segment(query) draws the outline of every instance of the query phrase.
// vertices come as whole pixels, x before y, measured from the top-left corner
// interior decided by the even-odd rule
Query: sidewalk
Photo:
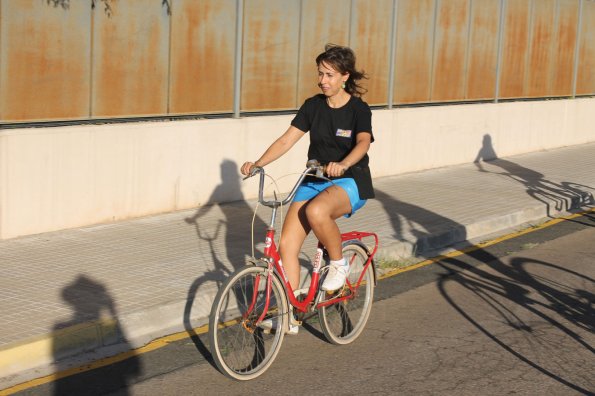
[[[0,282],[0,389],[68,367],[73,364],[72,356],[78,362],[141,346],[155,338],[204,324],[218,286],[235,269],[243,265],[251,247],[250,234],[254,201],[242,201],[123,222],[0,241],[0,264],[3,272]],[[481,164],[470,164],[404,175],[375,179],[377,197],[350,220],[339,220],[342,230],[376,231],[380,238],[381,246],[377,258],[384,259],[431,255],[456,243],[474,241],[574,209],[592,206],[595,192],[595,143],[501,159]],[[254,227],[258,250],[262,250],[263,231],[270,212],[261,207]],[[312,255],[314,240],[310,238],[304,252]]]

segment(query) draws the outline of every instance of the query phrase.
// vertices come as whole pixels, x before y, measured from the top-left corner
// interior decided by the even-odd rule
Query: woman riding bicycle
[[[293,290],[297,290],[299,286],[300,270],[298,258],[303,243],[311,230],[326,248],[330,259],[330,267],[322,286],[323,290],[332,291],[343,287],[350,267],[342,255],[342,241],[339,229],[335,221],[342,216],[349,217],[364,205],[367,199],[374,197],[367,152],[373,140],[370,107],[359,97],[365,92],[357,82],[366,76],[355,68],[355,54],[350,48],[328,44],[323,52],[316,59],[318,70],[318,85],[323,92],[306,100],[284,134],[275,141],[270,146],[257,161],[243,163],[241,173],[248,176],[254,166],[263,167],[281,157],[306,133],[310,131],[310,144],[307,159],[315,159],[326,166],[326,173],[332,182],[309,177],[301,184],[287,212],[282,230],[279,249],[284,269]]]

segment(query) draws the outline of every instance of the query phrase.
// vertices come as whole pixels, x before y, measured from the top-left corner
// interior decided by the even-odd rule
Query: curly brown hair
[[[325,45],[325,51],[317,56],[316,61],[317,66],[320,66],[323,62],[342,74],[349,73],[349,77],[345,84],[345,91],[351,95],[358,96],[362,96],[368,91],[358,83],[359,80],[369,78],[363,70],[359,71],[356,68],[356,57],[354,52],[351,48],[330,43]]]

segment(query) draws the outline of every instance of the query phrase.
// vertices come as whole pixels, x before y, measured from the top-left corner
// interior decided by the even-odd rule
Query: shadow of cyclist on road
[[[592,284],[595,280],[585,275],[545,261],[520,257],[509,258],[506,262],[489,253],[487,249],[479,249],[467,255],[477,260],[476,265],[463,258],[445,258],[436,264],[447,271],[438,281],[438,289],[447,302],[464,318],[499,347],[519,360],[548,377],[582,394],[588,394],[588,380],[567,363],[590,358],[595,350],[584,337],[585,332],[591,334],[595,328],[592,305],[595,295],[581,285]],[[577,350],[574,345],[582,347]]]
[[[565,370],[536,355],[540,352],[545,355],[563,354],[564,349],[555,344],[550,344],[548,337],[563,338],[564,342],[578,344],[586,354],[594,351],[581,334],[585,331],[592,332],[595,327],[592,314],[593,293],[580,285],[593,284],[593,279],[553,264],[514,256],[508,264],[487,249],[476,249],[465,256],[445,258],[438,261],[434,271],[422,271],[421,276],[429,281],[437,280],[437,286],[445,299],[457,312],[491,340],[519,360],[558,382],[576,391],[585,391],[583,378]],[[401,201],[377,188],[376,195],[387,214],[396,239],[413,244],[413,253],[419,257],[433,257],[437,252],[430,252],[427,248],[447,248],[456,244],[470,246],[463,224],[414,204]],[[507,172],[501,173],[521,183],[534,198],[541,201],[549,193],[558,197],[562,189],[569,197],[579,192],[566,190],[567,182],[553,183],[545,179],[543,174],[505,160],[489,161],[488,166],[499,166]],[[478,159],[496,157],[487,134]],[[451,293],[454,286],[468,291],[466,298],[460,299]],[[502,336],[500,326],[503,322],[511,329],[509,335]],[[483,315],[487,312],[494,318],[486,322]],[[476,163],[480,171],[486,171],[481,163]],[[542,333],[542,327],[547,327],[548,334]],[[562,281],[560,277],[567,277],[570,281]],[[543,273],[545,268],[549,271],[546,277]]]

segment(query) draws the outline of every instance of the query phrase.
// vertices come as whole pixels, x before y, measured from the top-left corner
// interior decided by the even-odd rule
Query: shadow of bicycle
[[[446,301],[463,317],[490,340],[505,351],[546,376],[582,394],[590,394],[589,379],[575,367],[589,364],[595,351],[586,339],[595,329],[595,318],[593,310],[595,280],[586,275],[543,261],[518,257],[512,258],[508,264],[481,250],[468,254],[488,266],[482,267],[473,266],[456,259],[444,259],[437,264],[447,271],[447,275],[442,276],[438,283],[438,288]]]

